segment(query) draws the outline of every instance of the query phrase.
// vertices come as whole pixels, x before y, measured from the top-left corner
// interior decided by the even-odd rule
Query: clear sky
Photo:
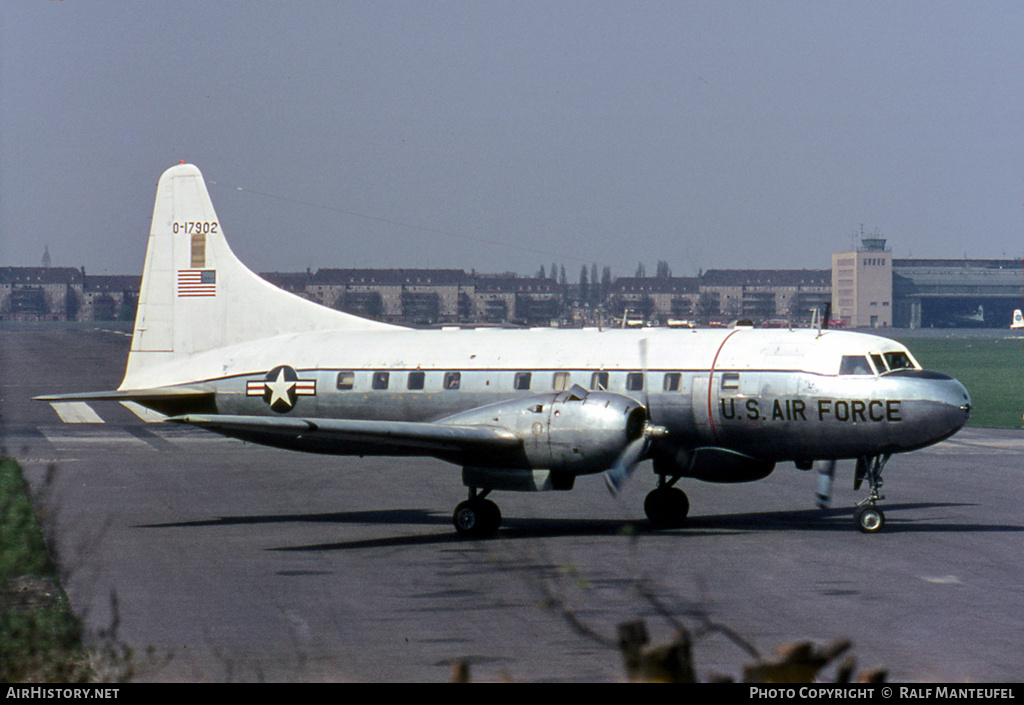
[[[55,266],[85,266],[89,273],[140,273],[156,183],[161,171],[185,159],[202,170],[234,251],[256,271],[294,271],[322,267],[434,267],[529,274],[558,262],[575,282],[582,263],[610,266],[617,277],[666,259],[675,275],[692,276],[701,268],[829,268],[831,252],[850,248],[861,229],[887,237],[895,257],[1021,257],[1024,244],[1024,2],[731,1],[529,0],[305,2],[3,0],[0,11],[0,265],[38,265],[47,246]]]

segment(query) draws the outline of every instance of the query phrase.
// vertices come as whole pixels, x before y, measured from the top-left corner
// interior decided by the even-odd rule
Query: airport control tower
[[[832,257],[832,317],[848,327],[892,327],[893,321],[892,253],[886,246],[886,239],[877,237],[863,237],[859,248],[852,252],[835,253]]]

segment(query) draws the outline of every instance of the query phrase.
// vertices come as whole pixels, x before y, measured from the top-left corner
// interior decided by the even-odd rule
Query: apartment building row
[[[851,327],[957,327],[971,325],[1002,327],[1015,308],[1022,308],[1022,263],[1020,259],[980,260],[893,259],[883,240],[873,238],[854,251],[834,254],[832,270],[709,270],[694,277],[669,276],[605,278],[590,285],[568,283],[548,277],[525,277],[512,274],[483,274],[454,269],[321,269],[316,271],[260,274],[272,284],[326,306],[382,321],[411,325],[616,325],[641,322],[662,325],[681,322],[711,325],[746,319],[760,325],[808,325],[828,309],[835,324]],[[88,275],[83,270],[62,267],[0,267],[0,320],[133,320],[138,300],[140,276]]]
[[[275,285],[326,306],[382,321],[419,325],[467,324],[566,325],[612,325],[626,319],[664,324],[674,320],[704,324],[746,318],[757,321],[787,319],[796,323],[810,319],[812,309],[823,309],[831,297],[828,270],[710,270],[697,277],[624,277],[585,288],[551,278],[517,276],[513,274],[480,274],[451,269],[323,269],[313,272],[260,274]],[[133,320],[141,281],[139,276],[89,275],[79,269],[63,267],[0,267],[0,320]]]
[[[711,270],[696,277],[624,277],[588,286],[560,282],[553,278],[467,273],[462,270],[383,270],[323,269],[307,274],[272,273],[260,275],[272,283],[330,307],[389,322],[423,324],[610,325],[626,320],[665,324],[675,320],[705,324],[746,318],[760,322],[784,318],[795,323],[811,321],[813,310],[823,311],[831,297],[829,270]]]
[[[109,320],[134,320],[142,278],[137,275],[86,275],[84,270],[67,267],[0,267],[0,320],[28,321]]]

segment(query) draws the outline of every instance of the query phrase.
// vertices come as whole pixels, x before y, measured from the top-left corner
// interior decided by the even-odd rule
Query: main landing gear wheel
[[[881,531],[884,526],[885,520],[885,516],[881,509],[873,506],[865,506],[858,509],[855,513],[855,519],[858,529],[864,533],[876,533]]]
[[[687,495],[681,489],[674,487],[660,487],[651,491],[647,496],[644,503],[644,510],[653,527],[658,529],[667,528],[676,528],[684,525],[689,509],[689,501]]]
[[[453,513],[453,523],[456,530],[460,535],[473,538],[482,538],[492,536],[497,533],[501,523],[501,515],[500,510],[494,502],[483,498],[472,498],[458,504]]]

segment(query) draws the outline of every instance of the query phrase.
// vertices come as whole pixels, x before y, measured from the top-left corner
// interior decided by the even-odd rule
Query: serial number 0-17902
[[[218,232],[218,223],[214,221],[213,222],[207,221],[202,222],[196,221],[189,221],[187,222],[174,222],[172,225],[172,232],[175,234],[183,233],[188,234],[205,234]]]

